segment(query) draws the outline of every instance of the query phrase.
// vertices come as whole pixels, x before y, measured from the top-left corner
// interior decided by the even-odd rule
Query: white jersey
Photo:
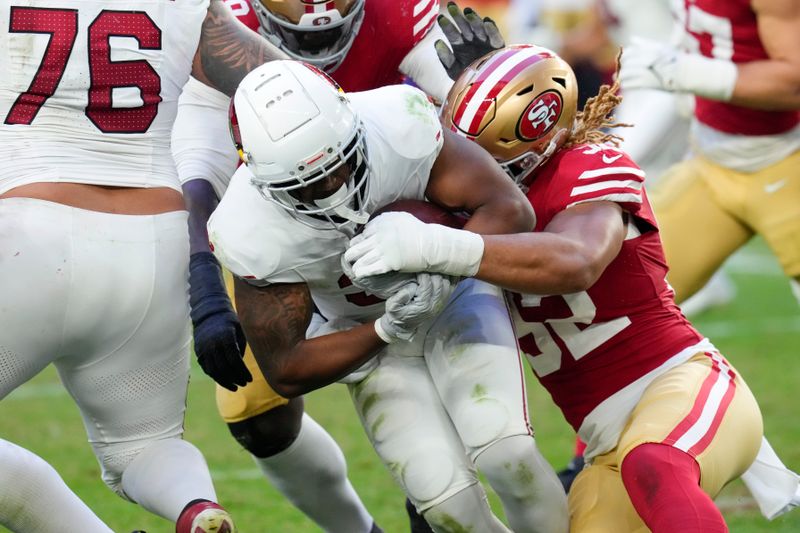
[[[132,8],[102,0],[1,0],[0,17],[0,113],[4,123],[0,126],[0,193],[25,184],[39,182],[66,182],[135,187],[180,187],[170,152],[170,134],[177,110],[177,99],[189,76],[209,0],[141,0]]]
[[[340,231],[312,228],[299,221],[277,204],[264,199],[250,183],[251,171],[242,165],[234,175],[226,193],[208,223],[209,236],[214,252],[223,265],[237,276],[259,284],[280,283],[307,283],[318,309],[327,319],[346,318],[362,322],[378,318],[383,312],[383,301],[367,295],[351,284],[341,271],[340,258],[349,243],[349,237]],[[423,199],[432,167],[442,146],[442,131],[435,109],[422,92],[409,86],[397,85],[348,95],[352,105],[365,126],[371,173],[369,180],[370,193],[366,210],[371,212],[398,199]]]

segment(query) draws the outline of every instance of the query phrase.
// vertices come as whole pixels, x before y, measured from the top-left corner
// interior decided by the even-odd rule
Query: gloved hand
[[[437,40],[434,45],[439,58],[451,79],[456,80],[466,67],[474,61],[490,52],[505,47],[504,40],[493,20],[488,17],[482,19],[472,8],[466,7],[462,13],[457,4],[449,1],[447,8],[449,14],[455,22],[455,24],[444,15],[439,15],[438,22],[449,42],[450,48],[443,40]]]
[[[398,340],[407,341],[411,339],[420,325],[437,315],[445,306],[457,284],[458,280],[448,276],[421,272],[416,275],[416,282],[408,283],[386,301],[385,313],[374,324],[376,332],[380,338],[389,344]]]
[[[456,276],[471,277],[478,271],[483,253],[484,243],[480,235],[468,231],[455,229],[437,224],[425,224],[410,214],[403,212],[388,212],[380,215],[367,224],[361,234],[353,238],[343,258],[348,262],[355,277],[351,278],[355,282],[361,283],[364,278],[392,271],[413,272],[436,272]]]
[[[698,54],[692,54],[684,52],[670,44],[642,38],[633,37],[630,44],[624,47],[620,62],[619,81],[623,90],[646,89],[656,89],[674,92],[688,92],[699,96],[721,101],[729,101],[732,95],[738,73],[736,65],[730,61],[708,58]]]
[[[252,377],[243,360],[246,344],[245,336],[225,290],[220,266],[215,257],[209,252],[201,252],[191,255],[189,271],[191,317],[194,330],[194,348],[198,361],[204,372],[222,386],[233,391],[251,381]]]
[[[416,273],[404,272],[388,272],[384,274],[376,275],[363,278],[357,280],[352,268],[351,264],[346,261],[343,253],[340,260],[344,275],[352,281],[354,285],[364,290],[366,293],[374,295],[382,299],[386,300],[395,294],[406,284],[416,282]]]

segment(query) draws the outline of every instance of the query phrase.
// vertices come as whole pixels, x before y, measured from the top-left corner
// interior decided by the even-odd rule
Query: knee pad
[[[470,449],[470,455],[474,455],[474,451],[506,436],[510,418],[510,413],[506,405],[501,401],[485,394],[481,395],[481,391],[474,391],[470,401],[464,402],[453,415],[453,420],[466,447]]]
[[[268,411],[239,422],[229,423],[228,427],[233,437],[238,441],[240,445],[257,458],[266,458],[277,454],[287,449],[296,439],[300,431],[303,409],[293,409],[286,405]]]
[[[448,497],[453,491],[453,483],[456,477],[456,465],[451,456],[446,450],[437,450],[420,450],[410,455],[404,466],[400,466],[399,476],[409,498],[419,510],[423,510],[428,508],[443,497]]]

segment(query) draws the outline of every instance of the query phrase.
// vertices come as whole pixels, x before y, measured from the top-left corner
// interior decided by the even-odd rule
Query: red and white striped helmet
[[[486,55],[473,63],[462,73],[451,89],[442,112],[444,126],[459,134],[477,142],[495,157],[510,177],[518,184],[524,185],[535,169],[565,143],[573,126],[577,111],[577,84],[572,68],[553,51],[533,45],[512,45]]]
[[[353,43],[363,20],[365,0],[253,0],[253,6],[259,19],[262,30],[266,37],[291,57],[314,65],[328,72],[332,72],[340,65]]]

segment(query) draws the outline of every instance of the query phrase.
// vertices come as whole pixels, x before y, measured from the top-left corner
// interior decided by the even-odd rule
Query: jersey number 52
[[[155,119],[161,99],[161,78],[153,67],[145,60],[111,61],[110,37],[127,37],[136,39],[140,50],[160,50],[162,45],[161,31],[145,11],[102,10],[88,26],[88,59],[90,83],[85,114],[98,129],[105,133],[145,133]],[[55,92],[63,76],[78,36],[78,10],[11,6],[9,33],[49,34],[49,38],[40,64],[27,90],[19,95],[5,118],[5,124],[31,124],[44,104]],[[123,88],[138,88],[143,105],[135,107],[113,107],[112,102],[113,90]]]

